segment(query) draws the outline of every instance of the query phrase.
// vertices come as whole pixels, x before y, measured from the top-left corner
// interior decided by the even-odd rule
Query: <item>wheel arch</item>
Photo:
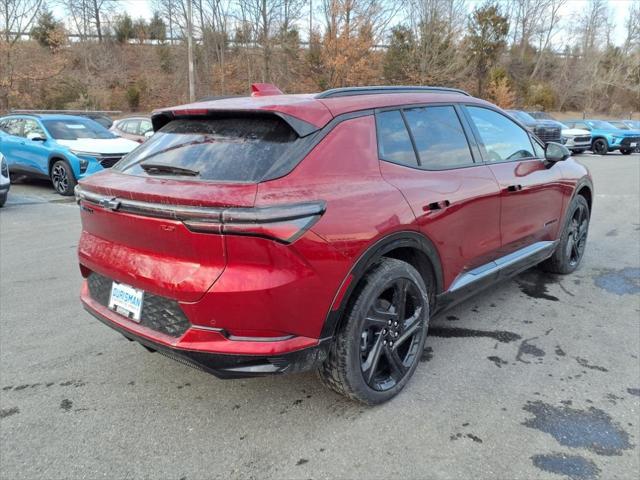
[[[394,233],[382,238],[372,245],[359,257],[343,280],[325,320],[320,338],[330,337],[334,335],[343,320],[346,309],[356,293],[362,285],[362,281],[367,271],[383,257],[394,258],[405,261],[418,270],[427,285],[436,286],[429,291],[431,308],[435,306],[435,296],[443,291],[443,277],[441,261],[437,250],[433,242],[426,236],[416,231],[405,231]]]
[[[51,173],[53,165],[56,161],[63,161],[67,162],[72,169],[73,171],[73,168],[69,161],[65,156],[58,153],[54,153],[49,156],[48,162],[48,166],[47,171],[50,178],[51,174]]]

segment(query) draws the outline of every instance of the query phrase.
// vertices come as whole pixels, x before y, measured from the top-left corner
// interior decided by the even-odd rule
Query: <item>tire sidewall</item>
[[[370,404],[377,404],[385,402],[399,393],[412,377],[419,363],[419,356],[423,350],[427,335],[430,314],[427,287],[421,275],[409,264],[395,260],[393,265],[388,268],[376,269],[368,280],[366,285],[360,292],[350,312],[346,326],[345,337],[350,340],[347,350],[347,374],[349,383],[360,400]],[[425,310],[423,333],[418,350],[418,357],[402,379],[393,387],[386,391],[382,392],[372,389],[365,381],[362,374],[360,362],[360,335],[365,316],[369,308],[379,293],[379,288],[386,282],[396,278],[406,278],[415,283],[423,297],[423,302]]]

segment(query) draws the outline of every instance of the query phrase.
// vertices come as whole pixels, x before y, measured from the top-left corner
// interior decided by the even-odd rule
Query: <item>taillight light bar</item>
[[[325,202],[319,201],[291,204],[287,204],[270,207],[238,208],[230,208],[221,210],[219,220],[215,221],[200,218],[184,219],[183,223],[192,231],[204,233],[218,233],[236,235],[245,235],[269,238],[286,243],[292,243],[308,230],[320,217],[325,212]]]
[[[324,201],[318,201],[288,204],[266,207],[236,208],[198,207],[183,205],[172,205],[132,200],[98,194],[84,190],[77,186],[75,190],[77,203],[88,202],[110,210],[158,218],[163,218],[181,221],[191,231],[201,233],[256,236],[272,239],[286,244],[294,242],[316,223],[325,211],[326,205]]]

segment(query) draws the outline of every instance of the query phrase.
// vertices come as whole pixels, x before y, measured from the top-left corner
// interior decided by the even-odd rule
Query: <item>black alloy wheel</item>
[[[594,141],[593,144],[592,148],[593,152],[599,155],[606,155],[608,152],[608,145],[606,140],[605,139],[599,138]]]
[[[360,336],[361,368],[363,377],[368,386],[377,391],[386,391],[394,387],[402,380],[421,353],[419,347],[426,328],[424,319],[427,309],[420,291],[415,283],[409,278],[399,278],[391,281],[380,290],[363,323]]]
[[[576,267],[580,262],[585,251],[589,222],[589,214],[587,206],[579,203],[573,214],[569,228],[567,241],[565,246],[566,252],[565,252],[571,267]]]
[[[51,169],[51,180],[54,187],[57,192],[62,195],[67,196],[73,195],[74,188],[77,182],[71,169],[67,162],[63,160],[58,160],[53,165]]]
[[[370,267],[351,295],[344,313],[344,318],[337,331],[326,358],[318,368],[320,379],[328,387],[341,394],[369,405],[379,404],[391,399],[403,389],[414,373],[422,355],[427,334],[429,315],[429,301],[428,288],[424,278],[411,264],[397,259],[383,257]]]

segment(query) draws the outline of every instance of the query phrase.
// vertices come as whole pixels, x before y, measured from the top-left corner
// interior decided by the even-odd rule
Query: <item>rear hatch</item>
[[[304,140],[280,117],[271,114],[249,115],[226,115],[222,117],[198,117],[178,118],[168,123],[150,139],[124,158],[109,171],[101,172],[81,181],[76,193],[80,205],[83,231],[79,247],[79,257],[86,276],[92,271],[103,276],[155,294],[181,301],[192,302],[199,300],[222,273],[226,265],[224,222],[231,222],[238,233],[251,234],[250,227],[272,215],[271,208],[253,209],[258,183],[264,179],[284,174],[294,167],[301,151]],[[251,223],[244,233],[242,221]]]

